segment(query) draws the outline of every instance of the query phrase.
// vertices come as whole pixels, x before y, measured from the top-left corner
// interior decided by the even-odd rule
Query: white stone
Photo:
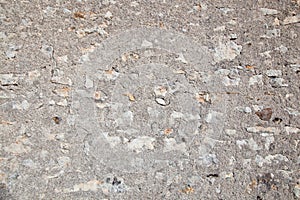
[[[161,86],[156,86],[154,89],[155,96],[161,96],[165,97],[167,93],[167,89],[165,87]]]
[[[121,143],[121,138],[119,137],[113,136],[109,136],[108,133],[103,133],[105,137],[109,143],[112,148]]]
[[[227,76],[226,75],[223,79],[223,84],[226,86],[238,86],[241,79],[240,78],[236,78],[232,79]]]
[[[13,109],[23,110],[27,110],[30,106],[30,102],[29,104],[27,100],[23,100],[22,103],[13,104]]]
[[[280,132],[280,130],[278,128],[274,127],[268,127],[257,126],[253,127],[248,127],[246,128],[247,132],[254,133],[270,133],[279,134]]]
[[[104,17],[108,19],[111,19],[113,16],[111,12],[109,11],[107,11]]]
[[[3,85],[17,85],[18,83],[19,77],[13,74],[0,74],[0,84]]]
[[[290,66],[293,70],[295,72],[300,72],[300,64],[291,64]]]
[[[260,11],[265,15],[275,15],[279,13],[278,11],[274,9],[264,8],[260,8]]]
[[[252,111],[250,107],[245,107],[244,110],[245,113],[251,113]]]
[[[300,14],[297,15],[288,17],[286,17],[283,21],[283,25],[286,25],[300,22]]]
[[[238,149],[242,149],[242,145],[243,146],[247,144],[247,141],[245,140],[237,140],[236,143],[236,145],[240,148]]]
[[[226,30],[226,26],[221,26],[214,28],[215,33],[217,31],[225,31]]]
[[[268,136],[266,137],[266,141],[265,145],[264,145],[266,150],[269,150],[271,144],[274,142],[275,138],[272,136]]]
[[[135,7],[139,6],[139,3],[135,1],[134,1],[130,3],[130,6]]]
[[[300,197],[300,184],[299,184],[295,185],[295,186],[293,190],[293,194],[294,192],[295,197],[299,199]],[[299,182],[300,182],[300,181],[299,180]]]
[[[288,134],[296,134],[300,133],[300,129],[296,127],[293,127],[287,126],[286,125],[285,130]]]
[[[134,150],[138,153],[139,152],[143,149],[153,150],[154,148],[153,142],[155,141],[155,138],[150,137],[146,136],[142,136],[137,138],[132,140],[132,141],[128,143],[128,148],[132,150]]]
[[[173,138],[165,138],[164,141],[164,150],[162,151],[166,152],[173,151],[177,151],[186,152],[186,144],[184,143],[177,144],[176,140]]]
[[[76,192],[81,190],[85,192],[88,191],[96,192],[100,187],[100,184],[101,186],[102,182],[97,180],[92,180],[90,181],[89,181],[85,183],[81,183],[73,186],[73,191],[71,192]]]
[[[262,38],[273,38],[280,37],[281,33],[280,29],[271,29],[273,30],[268,30],[266,31],[266,35],[263,35]]]
[[[249,82],[249,86],[256,85],[254,84],[263,85],[263,75],[256,75],[251,77],[250,76]]]
[[[57,88],[53,90],[54,93],[61,97],[69,97],[69,93],[71,89],[68,87],[63,87],[61,88]]]
[[[66,99],[62,99],[64,100],[57,102],[57,105],[62,106],[64,107],[68,105],[68,101]]]
[[[300,115],[300,112],[299,111],[289,107],[285,108],[285,109],[288,113],[290,115],[296,116]]]
[[[28,78],[32,81],[37,80],[41,75],[39,71],[38,70],[35,70],[28,72]]]
[[[93,80],[92,80],[86,75],[85,83],[85,87],[88,88],[92,88],[93,86]]]
[[[155,101],[160,105],[166,106],[165,105],[167,104],[164,99],[158,98],[156,98]]]
[[[225,133],[230,136],[232,136],[236,135],[236,130],[232,129],[225,129]]]
[[[280,70],[276,70],[270,69],[272,70],[267,70],[266,73],[267,76],[270,77],[281,77],[282,75],[282,71]]]
[[[218,121],[218,117],[224,116],[223,115],[223,113],[218,112],[214,111],[210,111],[207,115],[205,120],[207,123],[211,123],[215,121]]]
[[[66,77],[55,76],[51,78],[51,82],[53,83],[67,85],[71,86],[72,84],[72,82],[70,78]]]
[[[146,40],[143,40],[142,45],[142,47],[144,47],[148,48],[153,46],[154,45],[150,42]]]
[[[8,146],[4,147],[4,151],[15,154],[18,154],[27,153],[31,151],[31,148],[27,146],[25,146],[20,142],[16,143],[13,143]]]
[[[223,60],[232,60],[236,58],[240,54],[242,50],[242,46],[241,45],[237,45],[235,42],[231,41],[224,44],[225,43],[220,43],[218,47],[215,49],[214,60],[217,62],[219,62]]]
[[[283,87],[288,87],[288,84],[285,83],[285,79],[281,78],[274,78],[270,80],[270,84],[273,85],[271,86],[276,88]]]
[[[177,61],[180,61],[185,64],[189,63],[188,62],[185,58],[183,54],[181,53],[179,53],[178,58],[174,59]]]
[[[58,157],[57,160],[59,166],[62,167],[66,167],[70,165],[71,161],[71,159],[70,158],[66,156],[61,156],[63,157]]]
[[[288,48],[282,45],[281,46],[276,48],[275,50],[277,50],[282,54],[284,54],[288,52]]]
[[[256,151],[262,149],[262,148],[258,146],[258,145],[254,140],[253,138],[249,138],[251,139],[247,140],[247,144],[248,144],[250,149],[254,151]]]

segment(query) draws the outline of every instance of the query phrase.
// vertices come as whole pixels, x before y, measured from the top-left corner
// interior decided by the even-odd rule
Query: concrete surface
[[[300,61],[299,57],[300,39],[300,2],[296,0],[272,1],[261,0],[255,1],[126,1],[113,0],[95,1],[82,0],[72,1],[2,1],[0,3],[0,39],[1,43],[0,94],[0,199],[220,199],[300,199],[300,157],[299,153],[300,129]]]

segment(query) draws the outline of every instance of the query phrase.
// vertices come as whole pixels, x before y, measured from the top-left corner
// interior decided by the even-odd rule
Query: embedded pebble
[[[63,157],[58,157],[57,160],[59,166],[64,168],[70,165],[71,163],[71,158],[70,158],[66,156],[61,156]]]
[[[300,115],[300,112],[298,110],[288,107],[284,109],[288,112],[289,115],[297,116]]]
[[[88,88],[92,88],[93,86],[93,80],[91,80],[86,74],[85,87]]]
[[[276,127],[268,127],[256,126],[254,127],[248,127],[246,128],[247,132],[254,133],[263,133],[263,132],[267,133],[271,133],[278,134],[280,133],[280,129],[279,129]]]
[[[266,8],[260,8],[260,11],[265,15],[275,15],[279,13],[278,10]]]
[[[250,107],[245,107],[244,110],[245,113],[251,113],[252,111]]]
[[[225,133],[229,136],[235,136],[237,131],[233,129],[225,129]]]
[[[256,85],[254,84],[263,85],[263,75],[256,75],[251,77],[250,76],[249,82],[249,86]]]
[[[280,70],[267,70],[266,73],[267,76],[270,77],[281,77],[282,75],[282,71]]]
[[[47,56],[49,59],[53,57],[54,50],[52,46],[46,45],[42,45],[42,46],[41,50],[43,54]]]
[[[4,147],[4,151],[8,152],[9,153],[18,154],[27,153],[31,151],[31,148],[28,146],[23,145],[20,141],[19,143],[13,143],[8,146]]]
[[[63,87],[61,88],[57,88],[53,90],[54,93],[61,97],[69,97],[69,93],[71,89],[68,87]]]
[[[239,78],[230,78],[227,76],[223,78],[223,84],[226,86],[238,86],[241,79]]]
[[[165,97],[167,93],[167,88],[166,88],[162,86],[156,86],[154,89],[155,96],[160,96]]]
[[[37,80],[41,75],[41,74],[38,70],[35,70],[28,72],[28,78],[32,81]]]
[[[165,138],[164,141],[164,150],[163,150],[164,152],[175,151],[181,151],[185,153],[186,151],[186,144],[184,143],[183,142],[178,144],[174,138]]]
[[[37,164],[31,159],[27,159],[23,161],[22,164],[22,165],[27,167],[30,168],[37,168]]]
[[[216,164],[218,164],[219,160],[218,160],[216,155],[214,154],[207,154],[205,155],[200,157],[201,163],[202,164],[206,166],[210,166]]]
[[[300,129],[296,127],[293,127],[287,126],[286,125],[285,130],[288,134],[296,134],[300,133]]]
[[[109,11],[107,11],[104,17],[107,19],[111,19],[113,16],[113,14]]]
[[[300,14],[297,15],[288,17],[286,17],[283,21],[283,25],[293,24],[296,23],[300,22]]]
[[[183,54],[181,52],[178,56],[178,58],[174,59],[181,62],[185,64],[187,64],[188,63]]]
[[[290,66],[293,70],[293,71],[297,73],[298,72],[300,72],[300,64],[291,64]]]
[[[232,60],[236,58],[240,54],[242,50],[242,46],[241,45],[237,45],[235,42],[231,41],[224,44],[225,43],[220,43],[218,47],[215,50],[214,58],[216,62],[219,62],[223,60]]]
[[[13,108],[12,106],[13,109],[23,110],[27,110],[30,106],[31,104],[26,100],[24,100],[20,103],[13,104]]]
[[[284,54],[288,52],[288,48],[282,45],[279,47],[275,48],[275,50],[277,50],[282,54]]]
[[[270,84],[273,85],[271,86],[276,88],[283,87],[288,87],[288,84],[285,83],[285,79],[281,78],[273,78],[270,80]]]
[[[146,40],[143,40],[142,45],[142,47],[149,48],[153,46],[154,45],[150,42]]]
[[[139,137],[135,139],[134,139],[128,143],[128,148],[132,150],[134,150],[138,153],[143,149],[153,150],[154,148],[153,142],[155,141],[155,138],[150,137],[146,136],[142,136],[140,137]]]
[[[155,100],[158,104],[163,106],[167,105],[167,104],[164,99],[158,98],[155,99]]]
[[[51,82],[54,83],[59,84],[72,86],[72,80],[70,78],[66,77],[63,77],[55,76],[51,78]]]
[[[17,85],[18,85],[18,80],[19,82],[20,77],[14,74],[0,74],[0,83],[2,86]]]
[[[102,182],[98,180],[93,180],[89,181],[85,183],[83,183],[77,184],[73,186],[73,190],[69,190],[67,191],[73,192],[77,192],[81,190],[82,191],[91,191],[95,192],[99,189],[101,184],[102,184]]]
[[[300,183],[299,183],[297,184],[296,184],[293,190],[293,192],[296,198],[300,198]],[[300,182],[299,180],[298,182]]]
[[[271,29],[273,30],[268,30],[266,31],[266,35],[260,36],[263,38],[276,38],[281,36],[281,30],[279,29]]]
[[[68,101],[65,99],[62,100],[56,103],[57,105],[62,106],[64,107],[68,105]]]
[[[264,158],[262,156],[258,155],[256,156],[255,160],[258,166],[261,167],[265,164],[269,164],[268,165],[272,164],[272,162],[275,162],[277,164],[280,162],[287,162],[290,160],[287,157],[281,154],[276,154],[274,155],[269,155]]]
[[[22,46],[18,45],[20,46],[16,45],[11,45],[11,47],[10,45],[5,53],[6,55],[9,59],[15,58],[18,50],[20,50]]]

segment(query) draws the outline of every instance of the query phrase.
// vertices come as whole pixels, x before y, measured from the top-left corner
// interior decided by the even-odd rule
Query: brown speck
[[[248,65],[246,65],[245,68],[250,70],[255,68],[253,67],[255,66]]]
[[[80,11],[74,13],[74,15],[75,18],[83,18],[84,19],[85,18],[85,14],[82,12],[78,12]]]
[[[186,188],[182,190],[183,193],[188,194],[195,192],[194,191],[194,190],[191,186],[187,186]]]
[[[271,119],[272,113],[272,109],[270,108],[265,108],[260,111],[255,112],[255,113],[261,120],[265,121],[269,121]]]
[[[52,118],[55,123],[58,124],[62,121],[62,118],[57,116],[56,116]]]
[[[173,133],[173,129],[169,128],[168,128],[164,130],[164,134],[167,135],[169,135]]]
[[[125,93],[127,94],[123,94],[128,97],[130,101],[134,102],[135,100],[135,96],[134,98],[133,94],[129,93]]]

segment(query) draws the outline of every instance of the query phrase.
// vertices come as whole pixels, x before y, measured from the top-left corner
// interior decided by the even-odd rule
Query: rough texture
[[[0,61],[0,199],[238,199],[300,199],[299,175],[300,107],[299,12],[300,2],[295,0],[277,1],[167,1],[128,1],[114,0],[92,1],[2,1],[0,3]]]

